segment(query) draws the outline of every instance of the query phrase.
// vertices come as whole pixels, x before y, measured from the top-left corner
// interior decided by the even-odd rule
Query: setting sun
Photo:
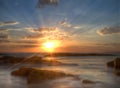
[[[48,41],[44,43],[43,44],[43,49],[48,52],[53,52],[55,48],[57,48],[59,46],[59,42],[57,41]]]
[[[54,48],[55,46],[55,42],[47,42],[43,45],[47,48],[50,49],[50,48]]]

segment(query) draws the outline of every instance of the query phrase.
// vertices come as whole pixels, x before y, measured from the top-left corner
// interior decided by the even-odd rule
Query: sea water
[[[49,66],[43,66],[42,69],[54,70],[63,72],[71,74],[76,75],[80,78],[78,79],[76,79],[71,77],[67,77],[54,80],[49,80],[45,82],[42,82],[38,84],[27,84],[26,80],[27,79],[23,78],[12,76],[10,74],[13,69],[9,69],[10,66],[8,66],[4,65],[0,66],[0,88],[120,88],[120,77],[116,76],[114,73],[114,69],[108,68],[106,65],[107,62],[112,60],[117,57],[113,56],[76,56],[71,57],[67,56],[68,57],[54,57],[54,59],[58,59],[57,60],[67,64],[70,64],[68,65]],[[95,82],[90,84],[89,83],[85,83],[81,82],[84,80],[89,80]],[[47,59],[51,57],[48,57],[44,59]]]

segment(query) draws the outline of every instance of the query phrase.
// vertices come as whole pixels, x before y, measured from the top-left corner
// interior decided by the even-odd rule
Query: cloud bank
[[[13,21],[10,21],[6,22],[0,22],[0,27],[4,26],[13,25],[19,24],[19,22]]]
[[[112,34],[116,34],[120,33],[120,26],[116,26],[112,27],[106,27],[96,32],[100,35],[105,35]]]
[[[3,33],[0,33],[0,39],[8,39],[8,35]]]
[[[41,39],[46,39],[44,40],[48,39],[47,40],[49,39],[54,40],[58,39],[56,40],[63,40],[71,36],[66,32],[58,28],[38,28],[40,29],[35,30],[34,34],[30,35],[25,38],[30,39],[38,39],[36,38]],[[36,35],[35,33],[36,31]]]

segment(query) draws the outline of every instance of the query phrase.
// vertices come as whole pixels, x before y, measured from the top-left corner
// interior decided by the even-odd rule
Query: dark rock
[[[109,61],[111,62],[107,62],[107,66],[110,67],[114,67],[114,61]]]
[[[115,70],[115,74],[118,76],[120,76],[120,70]]]
[[[107,66],[110,67],[117,69],[120,69],[120,58],[117,58],[112,61],[108,62],[107,61]]]
[[[27,78],[27,82],[30,83],[37,83],[52,79],[55,79],[68,76],[74,76],[72,75],[60,72],[53,71],[47,70],[42,70],[38,68],[28,68],[24,67],[22,68],[21,68],[18,70],[12,72],[11,74],[15,76],[19,76],[26,77]]]
[[[120,58],[116,58],[114,61],[114,63],[115,69],[120,69]]]
[[[110,67],[114,68],[114,73],[119,76],[120,76],[120,58],[118,58],[114,59],[114,60],[107,63],[107,66]]]
[[[84,79],[82,82],[82,83],[87,84],[94,84],[95,82],[90,80]]]
[[[11,75],[18,76],[20,76],[25,77],[29,75],[29,73],[34,69],[30,68],[21,67],[20,69],[16,70],[11,72]]]

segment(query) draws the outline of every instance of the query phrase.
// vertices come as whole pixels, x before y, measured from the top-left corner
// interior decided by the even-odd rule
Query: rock
[[[114,67],[114,61],[109,61],[111,62],[107,62],[107,66],[110,67]]]
[[[18,70],[12,72],[11,74],[15,76],[19,76],[26,77],[27,78],[27,82],[30,84],[31,83],[37,83],[52,79],[55,79],[68,76],[74,76],[72,75],[60,72],[53,71],[47,70],[43,70],[36,68],[28,68],[24,67],[22,68],[21,68]]]
[[[11,72],[11,75],[18,76],[20,76],[25,77],[29,75],[29,73],[34,69],[32,68],[28,68],[22,67],[19,69]]]
[[[117,69],[120,69],[120,58],[117,58],[112,61],[108,62],[107,61],[107,66],[110,67]]]
[[[120,76],[120,70],[115,70],[115,74],[118,76]]]
[[[84,79],[82,82],[82,83],[87,84],[94,84],[95,82],[90,80]]]
[[[114,73],[119,76],[120,76],[120,58],[118,58],[114,59],[114,60],[107,63],[107,66],[110,67],[114,68]]]
[[[115,69],[120,69],[120,58],[116,58],[114,61],[114,63]]]

